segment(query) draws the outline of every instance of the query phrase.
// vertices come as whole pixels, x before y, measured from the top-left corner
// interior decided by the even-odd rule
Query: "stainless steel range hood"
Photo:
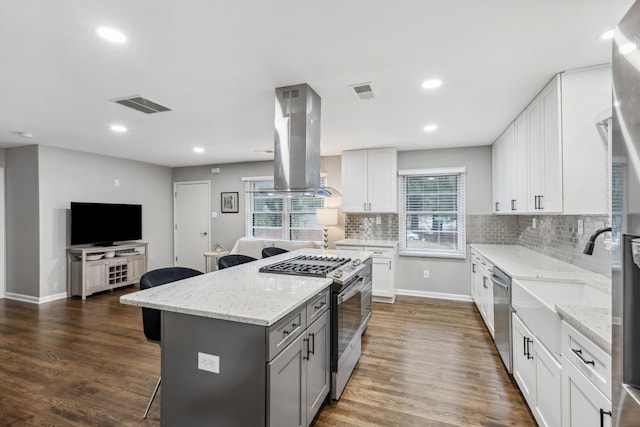
[[[340,192],[328,187],[321,187],[320,176],[320,120],[321,100],[318,94],[307,84],[275,88],[275,130],[274,153],[274,189],[264,189],[259,192],[294,195],[321,196],[325,197],[340,196]]]

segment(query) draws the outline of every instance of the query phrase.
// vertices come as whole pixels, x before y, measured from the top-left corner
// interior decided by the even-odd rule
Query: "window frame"
[[[314,197],[312,196],[296,196],[288,197],[285,193],[274,197],[282,198],[282,225],[280,229],[280,236],[277,238],[254,237],[253,232],[253,215],[255,212],[253,209],[253,196],[254,192],[252,185],[257,182],[266,182],[270,183],[270,188],[273,188],[274,176],[256,176],[254,177],[243,177],[242,180],[245,181],[245,201],[246,205],[245,216],[245,235],[260,240],[280,240],[296,242],[312,241],[318,244],[322,244],[324,227],[314,222],[315,226],[307,227],[293,227],[291,219],[292,215],[301,214],[310,214],[313,212],[297,211],[293,210],[293,199],[296,197]],[[318,240],[291,240],[290,237],[295,230],[312,230],[318,232]],[[321,186],[326,185],[327,173],[321,173]],[[326,207],[326,204],[323,199],[322,205],[316,208]]]
[[[405,256],[462,259],[466,259],[466,167],[450,167],[446,168],[412,169],[398,170],[399,223],[399,234],[400,248],[399,252],[401,256]],[[457,250],[446,250],[441,247],[437,248],[407,248],[407,215],[410,211],[407,209],[406,186],[407,177],[425,177],[448,176],[451,175],[457,176],[457,187],[456,191],[457,201],[456,219],[457,225]]]

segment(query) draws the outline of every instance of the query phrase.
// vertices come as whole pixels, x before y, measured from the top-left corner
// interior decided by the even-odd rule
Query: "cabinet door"
[[[500,203],[501,204],[503,213],[512,213],[515,209],[515,203],[517,187],[516,152],[515,147],[514,126],[511,125],[505,130],[502,144],[500,164],[501,168],[501,175],[503,183],[502,195]]]
[[[502,205],[504,180],[502,176],[503,168],[501,167],[502,163],[501,159],[503,140],[503,134],[492,144],[492,180],[493,202],[493,213],[501,213],[505,207]]]
[[[471,263],[470,286],[470,292],[472,299],[477,307],[478,303],[478,291],[476,282],[478,273],[478,267],[476,259],[472,257],[471,259]]]
[[[514,207],[516,212],[527,212],[528,206],[527,206],[529,186],[529,162],[528,143],[527,139],[528,135],[528,126],[526,110],[516,119],[514,127],[514,144],[516,164],[515,163],[516,175],[516,186]]]
[[[128,276],[127,281],[134,281],[139,282],[140,278],[145,272],[145,261],[143,257],[138,257],[136,258],[132,258],[128,260],[127,266]]]
[[[563,207],[562,190],[563,192],[562,168],[561,126],[560,109],[560,77],[558,74],[547,87],[541,92],[542,118],[543,127],[542,138],[542,147],[543,153],[542,160],[543,164],[542,185],[542,197],[539,202],[539,207],[545,212],[562,212]]]
[[[535,387],[535,407],[534,414],[540,425],[545,426],[552,427],[561,425],[561,366],[544,347],[540,342],[533,342],[528,350],[533,352],[533,360],[534,365],[536,386]]]
[[[535,366],[532,362],[533,354],[533,336],[523,323],[519,319],[515,312],[512,316],[512,338],[513,375],[524,397],[531,408],[535,408]]]
[[[609,414],[611,411],[611,403],[573,364],[569,359],[563,357],[562,368],[562,423],[563,427],[598,427],[603,426],[610,427],[612,420]]]
[[[355,151],[343,151],[342,156],[342,212],[358,213],[365,212],[368,207],[367,192],[367,150],[357,150]]]
[[[329,392],[330,388],[330,311],[327,311],[309,327],[306,333],[307,341],[304,340],[307,362],[306,420],[308,426],[317,413]]]
[[[86,279],[85,283],[88,291],[101,290],[108,286],[107,279],[107,264],[103,261],[96,262],[86,262]]]
[[[393,270],[392,259],[388,258],[373,258],[372,267],[372,296],[387,297],[393,298],[395,294],[393,279]]]
[[[395,149],[372,149],[368,151],[368,170],[367,175],[368,179],[367,188],[368,200],[367,211],[386,213],[397,213],[397,153]]]
[[[538,212],[538,197],[542,195],[543,191],[543,145],[542,136],[543,138],[542,110],[540,96],[537,96],[529,105],[526,110],[527,120],[528,159],[529,181],[529,187],[527,203],[527,208],[528,212]]]
[[[305,368],[306,346],[304,340],[307,334],[302,334],[294,341],[273,360],[268,365],[268,426],[273,427],[294,427],[307,426],[306,413],[306,381]]]

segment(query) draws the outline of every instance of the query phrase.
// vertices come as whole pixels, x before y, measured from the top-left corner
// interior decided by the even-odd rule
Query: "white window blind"
[[[400,233],[400,250],[403,255],[430,256],[459,258],[465,257],[466,251],[465,228],[465,168],[446,168],[442,169],[400,170],[399,177],[400,213],[399,217]]]
[[[325,207],[325,198],[309,196],[289,196],[277,193],[265,193],[253,192],[257,190],[273,188],[273,178],[245,178],[247,194],[246,229],[247,235],[262,239],[276,239],[298,241],[312,241],[321,242],[323,238],[323,227],[316,223],[315,212],[317,208]],[[326,186],[326,176],[321,176],[321,186]]]

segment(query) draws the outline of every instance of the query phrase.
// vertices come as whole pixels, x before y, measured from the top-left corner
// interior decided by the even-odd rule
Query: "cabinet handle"
[[[283,334],[286,335],[291,334],[289,333],[296,329],[299,325],[298,325],[294,323],[291,325],[292,327],[291,331],[285,330],[283,330]]]
[[[524,337],[523,335],[523,356],[527,356],[527,337]]]
[[[310,355],[309,346],[309,340],[308,338],[304,338],[303,341],[304,342],[306,343],[306,356],[303,356],[304,361],[305,360],[309,360],[309,353]]]
[[[542,204],[543,198],[545,196],[541,195],[539,197],[539,209],[542,210],[544,209]]]
[[[367,210],[366,203],[365,201],[363,204],[363,210],[366,211]]]
[[[476,264],[472,264],[472,272],[475,273],[476,271]]]
[[[315,335],[314,333],[310,333],[311,341],[311,349],[310,353],[313,354],[315,354]]]
[[[511,210],[514,211],[516,210],[515,204],[516,200],[514,199],[512,199],[511,202]]]
[[[499,202],[495,202],[495,210],[496,212],[499,211]]]
[[[393,269],[392,268],[392,262],[390,259],[389,264],[389,270]]]
[[[533,340],[526,338],[526,353],[527,359],[533,359],[533,356],[531,356],[529,346],[530,343],[533,343]]]
[[[315,311],[320,309],[326,305],[326,302],[325,301],[321,301],[321,302],[318,306],[314,306]]]
[[[369,209],[367,210],[371,211],[371,202],[369,202]]]
[[[588,365],[590,364],[594,366],[595,368],[595,361],[593,360],[586,360],[582,355],[582,350],[580,349],[575,349],[571,348],[571,350],[583,363]]]
[[[612,412],[610,411],[604,411],[604,409],[600,408],[600,426],[603,427],[604,427],[604,416],[605,414],[611,417],[612,416]]]

